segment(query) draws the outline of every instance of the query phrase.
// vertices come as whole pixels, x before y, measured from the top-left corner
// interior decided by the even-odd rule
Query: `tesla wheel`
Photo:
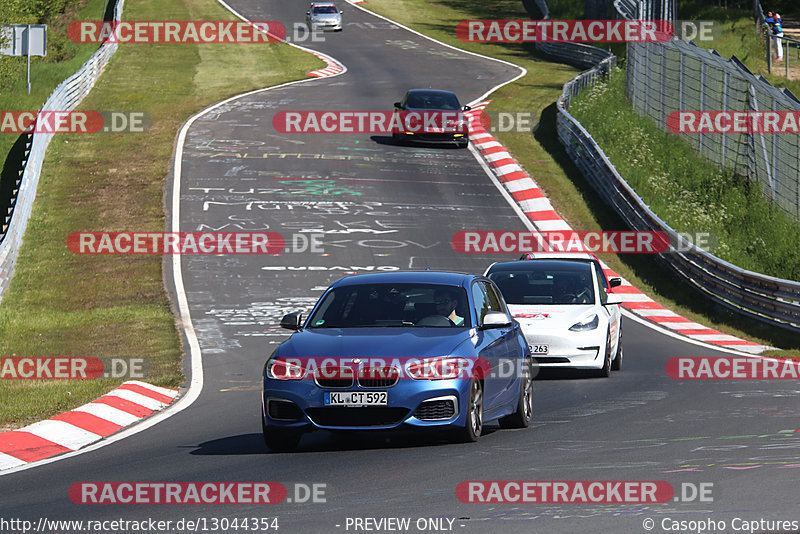
[[[520,385],[520,393],[516,412],[499,419],[499,423],[502,428],[527,428],[532,418],[533,408],[533,383],[530,371],[522,377]]]
[[[617,351],[614,359],[611,365],[611,370],[617,371],[621,369],[622,362],[623,358],[623,344],[621,335],[621,331],[619,336]]]
[[[457,144],[458,148],[463,149],[468,147],[469,143],[469,141],[464,141],[466,142],[460,142]]]
[[[283,429],[269,428],[264,424],[262,414],[262,433],[265,445],[271,450],[275,452],[285,452],[293,450],[296,448],[301,438],[301,433],[296,431]]]
[[[483,425],[483,387],[480,381],[476,379],[471,379],[469,387],[469,395],[466,409],[467,409],[465,426],[457,431],[456,437],[458,441],[467,442],[473,442],[477,441],[481,434]]]
[[[610,330],[607,334],[607,341],[605,349],[605,353],[603,366],[597,373],[599,377],[609,377],[611,373],[612,367],[611,343],[610,336]]]

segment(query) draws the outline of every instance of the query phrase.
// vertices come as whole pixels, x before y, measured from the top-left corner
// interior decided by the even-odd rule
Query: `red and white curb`
[[[538,231],[572,230],[568,223],[561,218],[550,203],[545,194],[497,139],[488,132],[479,120],[480,113],[491,101],[483,101],[471,106],[471,110],[465,113],[470,121],[470,137],[471,143]],[[623,301],[622,306],[632,313],[668,329],[698,341],[729,349],[756,354],[772,348],[735,337],[691,321],[664,307],[643,293],[623,278],[622,285],[613,289],[613,293],[619,295]],[[621,277],[600,260],[607,277]]]
[[[343,65],[331,57],[319,52],[308,49],[304,49],[324,61],[327,65],[327,67],[307,73],[308,76],[317,77],[322,77],[333,76],[341,73],[345,70]]]
[[[74,451],[96,442],[168,406],[178,396],[178,391],[155,386],[139,381],[127,381],[107,394],[89,403],[69,411],[19,429],[0,433],[0,470],[9,469],[64,453]]]

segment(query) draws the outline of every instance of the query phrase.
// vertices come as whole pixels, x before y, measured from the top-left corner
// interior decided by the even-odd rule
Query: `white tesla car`
[[[623,356],[621,325],[620,296],[609,292],[622,282],[619,278],[607,279],[597,258],[590,254],[556,254],[527,254],[524,260],[495,263],[488,268],[485,275],[497,284],[504,296],[510,311],[520,324],[536,360],[541,367],[565,367],[579,369],[596,369],[600,376],[609,376],[612,370],[620,369]]]

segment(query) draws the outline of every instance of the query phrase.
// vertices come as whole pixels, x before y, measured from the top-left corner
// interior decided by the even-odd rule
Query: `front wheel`
[[[618,345],[615,358],[612,363],[611,368],[612,370],[617,371],[621,369],[622,362],[623,358],[623,344],[621,335],[620,331],[620,336],[618,341]]]
[[[605,353],[603,367],[596,372],[599,377],[610,377],[612,368],[611,342],[610,335],[610,330],[607,334],[607,340],[605,348]]]
[[[475,378],[470,381],[465,426],[456,432],[456,440],[463,442],[473,442],[477,441],[481,434],[483,425],[483,387],[481,382]]]
[[[521,379],[519,398],[516,412],[499,419],[499,423],[502,428],[527,428],[532,418],[533,408],[533,382],[531,378],[531,373],[527,372]]]

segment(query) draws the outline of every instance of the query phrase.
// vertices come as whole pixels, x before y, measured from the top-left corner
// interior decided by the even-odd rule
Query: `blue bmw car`
[[[483,276],[427,271],[423,272],[388,272],[349,276],[336,281],[324,293],[304,322],[298,312],[284,316],[280,326],[296,332],[276,349],[264,365],[262,405],[262,427],[265,444],[272,450],[294,450],[303,433],[316,429],[341,430],[384,430],[402,427],[424,429],[448,429],[458,441],[477,441],[485,421],[498,419],[502,427],[527,427],[532,417],[532,355],[518,323],[511,317],[501,294],[494,283]]]

